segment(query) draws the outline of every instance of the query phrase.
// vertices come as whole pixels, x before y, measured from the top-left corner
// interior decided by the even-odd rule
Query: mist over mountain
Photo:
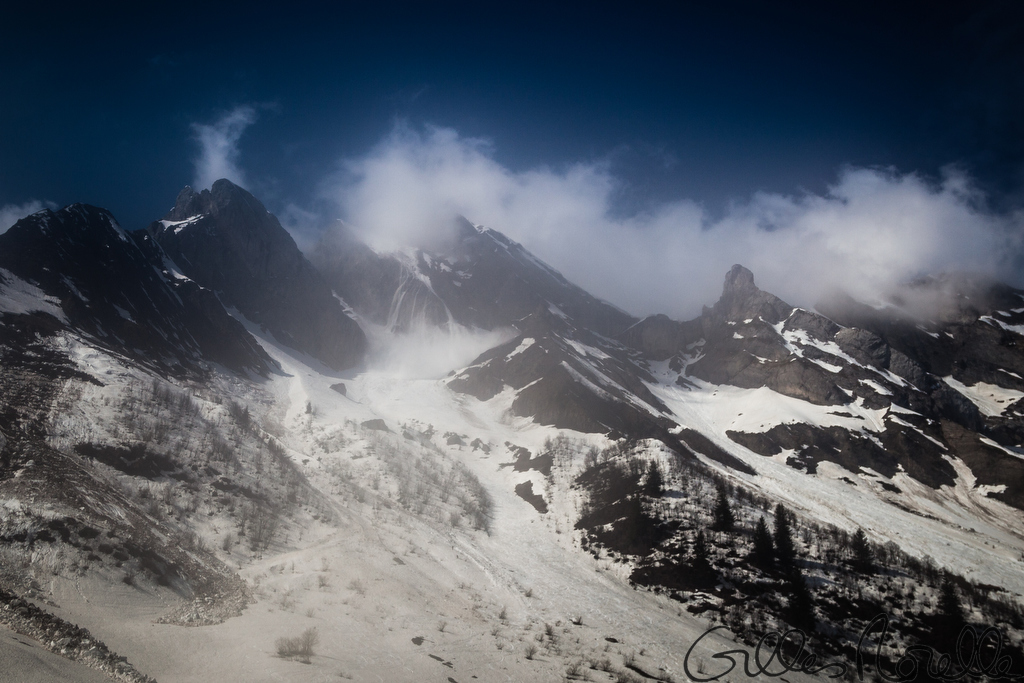
[[[428,128],[421,132],[400,125],[364,157],[343,160],[339,173],[321,182],[320,197],[369,245],[386,250],[410,244],[430,248],[452,239],[452,218],[459,214],[474,222],[495,225],[589,291],[637,316],[661,312],[689,318],[716,295],[720,274],[739,261],[752,268],[773,292],[809,308],[823,295],[840,289],[862,300],[885,301],[916,277],[942,272],[975,271],[1020,286],[1024,227],[1020,213],[993,211],[968,174],[952,166],[937,180],[889,169],[845,167],[822,194],[805,191],[789,194],[759,192],[719,209],[691,199],[653,203],[642,210],[621,214],[614,201],[624,182],[604,162],[580,162],[560,168],[540,167],[517,172],[500,164],[489,141],[465,137],[452,129]]]

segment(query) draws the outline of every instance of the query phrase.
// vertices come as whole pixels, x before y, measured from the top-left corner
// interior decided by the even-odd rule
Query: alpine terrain
[[[633,316],[585,292],[504,234],[457,216],[447,239],[390,253],[375,252],[339,221],[306,255],[259,199],[225,179],[200,193],[186,186],[163,218],[128,232],[105,210],[80,203],[27,216],[0,238],[0,681],[561,681],[712,680],[731,666],[717,652],[760,647],[760,667],[786,681],[821,679],[951,680],[957,673],[1024,675],[1024,292],[968,273],[939,273],[909,283],[885,302],[861,302],[837,293],[806,311],[758,288],[754,274],[739,264],[725,274],[721,297],[693,320]],[[943,671],[938,655],[962,655]]]

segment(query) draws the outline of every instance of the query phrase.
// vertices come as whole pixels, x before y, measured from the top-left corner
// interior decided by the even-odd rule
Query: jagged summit
[[[221,179],[199,194],[187,186],[179,193],[175,206],[164,219],[150,224],[148,231],[190,278],[216,291],[227,306],[236,308],[249,319],[265,327],[282,343],[313,356],[335,370],[349,368],[361,362],[366,346],[365,336],[354,320],[348,316],[320,273],[312,266],[280,223],[252,194],[227,180]]]
[[[187,184],[178,194],[175,205],[165,217],[166,220],[177,221],[185,220],[190,217],[202,214],[231,217],[239,220],[239,227],[259,228],[270,213],[256,197],[243,188],[226,179],[216,180],[210,189],[197,192]]]
[[[753,272],[740,264],[734,264],[725,277],[725,283],[723,289],[723,293],[733,293],[752,292],[757,290],[754,280]]]
[[[721,297],[711,310],[714,317],[732,321],[739,321],[759,317],[769,324],[775,324],[786,318],[794,308],[771,293],[762,291],[756,286],[753,273],[741,265],[735,264],[726,275]]]

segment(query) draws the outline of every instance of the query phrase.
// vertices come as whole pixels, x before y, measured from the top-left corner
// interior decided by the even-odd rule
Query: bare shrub
[[[535,656],[538,651],[538,648],[535,644],[531,643],[526,646],[525,651],[525,655],[528,660],[533,660]]]
[[[229,414],[232,418],[243,430],[247,430],[251,424],[251,419],[248,408],[240,403],[233,400],[228,405],[228,410]]]
[[[247,517],[249,546],[251,550],[258,553],[266,550],[272,542],[277,532],[280,522],[278,511],[266,505],[253,504],[249,506]]]
[[[319,642],[319,635],[318,631],[315,627],[311,627],[302,632],[298,637],[290,638],[285,637],[279,638],[276,642],[276,647],[278,656],[286,658],[297,658],[305,663],[309,663],[311,658],[314,654],[314,648]]]

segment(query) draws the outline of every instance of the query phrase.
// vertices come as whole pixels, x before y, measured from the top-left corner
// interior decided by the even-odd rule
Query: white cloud
[[[52,208],[55,206],[50,202],[43,202],[36,200],[31,201],[18,205],[11,204],[0,206],[0,235],[5,232],[20,219],[46,208]]]
[[[194,160],[195,168],[195,176],[192,187],[197,191],[210,188],[215,180],[226,178],[243,187],[248,186],[245,176],[238,164],[239,152],[238,143],[245,129],[255,121],[257,116],[256,111],[253,107],[247,105],[237,107],[224,115],[215,124],[192,124],[194,136],[200,146],[200,155]]]
[[[958,269],[981,271],[1020,284],[1012,265],[1022,249],[1022,215],[995,215],[984,208],[982,197],[965,174],[950,168],[939,183],[885,169],[845,168],[825,194],[791,195],[760,193],[728,208],[724,216],[713,221],[699,203],[685,199],[662,204],[646,212],[622,218],[612,211],[613,196],[620,183],[606,165],[590,163],[514,172],[497,162],[488,141],[462,137],[452,129],[429,127],[421,133],[401,125],[364,157],[345,161],[340,173],[323,184],[323,192],[372,246],[387,249],[410,243],[427,246],[441,238],[455,212],[508,234],[589,291],[638,315],[661,311],[677,317],[689,317],[718,298],[724,274],[734,262],[751,268],[760,286],[796,304],[810,306],[829,289],[839,287],[862,299],[872,299],[915,275]]]

